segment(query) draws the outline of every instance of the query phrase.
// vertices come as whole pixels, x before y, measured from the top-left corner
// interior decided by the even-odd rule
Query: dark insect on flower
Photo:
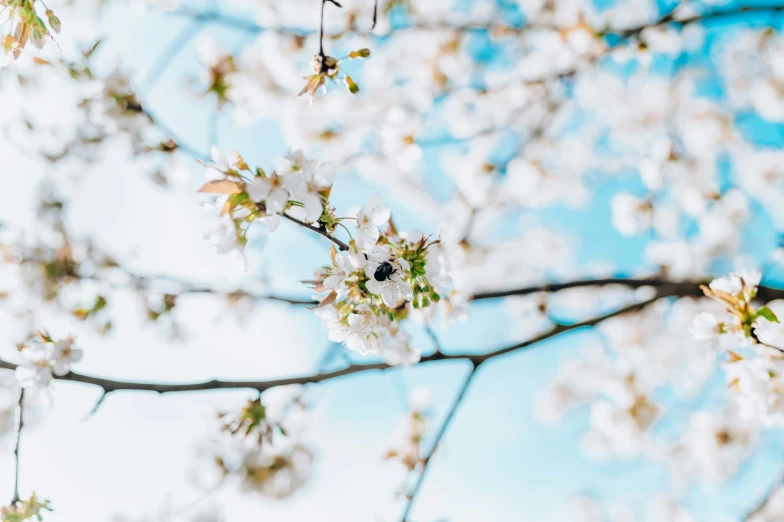
[[[391,264],[387,261],[379,265],[376,269],[374,275],[374,279],[379,282],[387,280],[389,277],[395,270]]]

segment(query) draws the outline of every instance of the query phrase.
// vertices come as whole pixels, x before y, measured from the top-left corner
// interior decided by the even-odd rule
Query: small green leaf
[[[763,317],[769,321],[778,323],[779,321],[775,314],[770,308],[766,307],[762,307],[762,308],[758,310],[757,315],[759,317]]]

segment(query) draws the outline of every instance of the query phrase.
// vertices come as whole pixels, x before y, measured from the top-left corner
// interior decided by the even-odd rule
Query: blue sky
[[[586,492],[609,502],[639,502],[667,487],[667,471],[662,465],[643,461],[601,464],[582,456],[578,442],[587,422],[586,412],[578,412],[556,427],[541,427],[532,416],[533,397],[556,371],[560,361],[599,342],[593,332],[581,329],[482,366],[431,467],[412,516],[416,521],[563,521],[568,498]],[[210,435],[212,411],[238,404],[248,392],[199,393],[162,397],[141,393],[112,394],[95,416],[83,422],[99,390],[75,384],[57,383],[54,407],[39,414],[25,439],[23,484],[52,499],[56,509],[47,521],[109,520],[109,513],[152,513],[169,497],[174,505],[186,504],[200,495],[187,478],[198,440]],[[401,473],[381,461],[386,440],[406,412],[401,390],[424,384],[433,390],[436,423],[442,418],[468,370],[462,363],[440,363],[407,370],[355,376],[322,386],[309,435],[320,456],[312,486],[277,506],[263,499],[225,494],[210,496],[205,503],[221,504],[229,521],[269,518],[280,522],[309,519],[394,520],[401,504],[392,497]],[[269,377],[299,373],[314,365],[328,345],[321,324],[306,311],[273,304],[263,305],[258,324],[243,330],[230,319],[218,321],[216,306],[195,298],[184,305],[198,323],[189,345],[169,347],[152,330],[129,325],[107,339],[88,338],[82,371],[132,379],[187,380],[214,377]],[[91,176],[80,195],[82,203],[105,189],[121,195],[118,200],[73,213],[74,227],[97,235],[110,245],[137,244],[147,252],[131,261],[140,269],[214,280],[226,266],[195,246],[200,232],[190,230],[184,239],[173,241],[170,234],[182,227],[156,227],[160,211],[146,210],[157,202],[187,217],[198,198],[181,194],[171,206],[165,192],[143,180],[124,178],[111,170]],[[619,190],[641,190],[641,183],[632,172],[628,177],[601,183],[586,210],[559,208],[516,216],[511,226],[521,229],[542,223],[579,237],[579,262],[584,264],[610,261],[620,274],[640,268],[645,238],[623,239],[610,225],[609,199]],[[207,128],[213,110],[210,101],[183,95],[184,79],[198,75],[199,65],[193,44],[201,37],[212,36],[231,49],[247,38],[215,25],[206,25],[177,52],[151,89],[140,89],[144,104],[191,146],[206,152],[210,146]],[[190,25],[188,19],[124,7],[110,8],[101,24],[111,35],[97,59],[106,65],[115,57],[147,87],[158,56]],[[734,522],[765,491],[779,471],[784,442],[780,433],[770,432],[740,474],[721,488],[694,490],[684,500],[701,522]],[[322,241],[284,224],[278,233],[250,246],[250,272],[267,274],[279,289],[293,294],[328,248]],[[229,112],[218,117],[218,146],[240,151],[250,164],[269,165],[287,149],[274,122],[262,121],[245,128],[235,125]],[[470,322],[437,332],[447,351],[482,350],[498,346],[514,337],[499,304],[481,304]],[[779,237],[764,214],[757,212],[743,242],[757,257],[764,257]],[[342,205],[358,206],[375,188],[347,173],[337,179],[334,191]],[[781,146],[778,130],[746,118],[748,131],[759,143]],[[430,184],[446,199],[453,190],[438,171],[438,149],[428,151]],[[438,223],[422,221],[391,200],[396,219],[405,225],[434,229]],[[239,344],[260,343],[248,361]],[[8,474],[0,474],[0,491],[10,490]],[[768,277],[775,284],[783,273],[774,269]],[[96,224],[94,217],[107,215],[110,207],[116,212]],[[194,187],[200,179],[200,168],[194,164]],[[424,347],[429,344],[422,332],[414,333]],[[11,461],[0,457],[1,470]]]

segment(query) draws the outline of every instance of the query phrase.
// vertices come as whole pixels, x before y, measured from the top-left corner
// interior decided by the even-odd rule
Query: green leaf
[[[763,317],[769,321],[778,323],[779,321],[775,314],[770,308],[766,307],[762,307],[762,308],[758,310],[756,315],[759,317]]]

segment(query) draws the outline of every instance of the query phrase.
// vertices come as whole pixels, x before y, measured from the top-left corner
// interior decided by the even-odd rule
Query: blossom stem
[[[424,481],[428,466],[440,443],[447,431],[457,411],[463,400],[477,370],[478,366],[472,365],[470,372],[464,381],[443,422],[433,442],[431,449],[424,458],[422,468],[418,478],[412,489],[406,496],[406,504],[401,518],[401,522],[407,522],[411,509]]]
[[[312,231],[328,239],[338,246],[341,251],[346,251],[350,249],[349,245],[339,239],[335,237],[330,234],[325,230],[306,223],[285,213],[281,216],[293,222],[302,227]]]
[[[24,394],[25,391],[23,387],[20,391],[18,406],[18,412],[16,430],[16,438],[14,454],[15,462],[14,492],[11,502],[11,506],[20,500],[19,491],[19,478],[20,456],[20,446],[22,431],[24,424],[23,408]]]
[[[324,59],[326,56],[324,50],[323,42],[324,36],[324,22],[325,6],[328,1],[339,7],[343,6],[335,0],[322,0],[321,9],[320,25],[319,34],[319,55],[322,59],[322,67],[324,67]]]

